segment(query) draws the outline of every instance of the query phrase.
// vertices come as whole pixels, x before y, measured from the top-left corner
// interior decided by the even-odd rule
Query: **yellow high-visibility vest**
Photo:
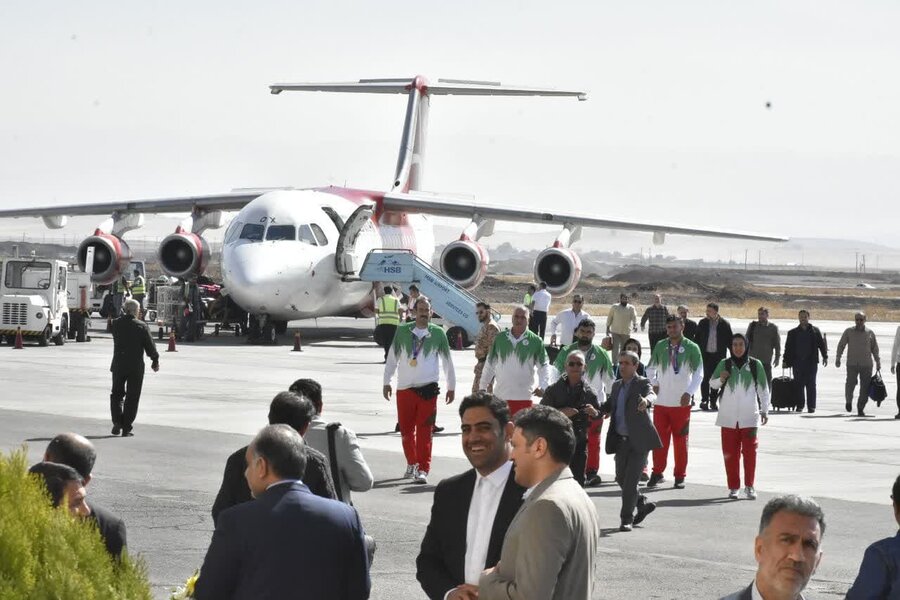
[[[377,306],[378,310],[378,325],[399,325],[400,321],[399,314],[399,300],[392,295],[386,294],[379,298]]]
[[[145,282],[143,277],[139,275],[133,281],[131,286],[131,290],[133,295],[139,295],[145,293]]]

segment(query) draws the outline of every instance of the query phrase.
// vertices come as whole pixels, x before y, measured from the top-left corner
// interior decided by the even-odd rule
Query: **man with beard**
[[[551,384],[558,380],[566,370],[566,359],[572,351],[579,350],[585,354],[585,379],[600,401],[605,400],[614,379],[612,362],[607,351],[601,347],[593,344],[596,327],[592,319],[583,319],[575,330],[575,341],[560,351],[552,367],[549,380]],[[591,420],[587,433],[587,456],[584,483],[585,487],[599,486],[603,482],[599,475],[600,451],[600,442],[603,420],[602,416]]]
[[[617,356],[624,346],[625,342],[629,339],[632,332],[636,332],[638,327],[638,321],[635,307],[629,303],[627,294],[621,293],[619,303],[611,307],[607,317],[606,328],[606,333],[612,340],[612,355]]]
[[[477,310],[476,314],[482,327],[475,341],[475,350],[476,364],[474,368],[474,377],[472,389],[473,394],[478,391],[482,374],[487,357],[494,340],[500,329],[493,319],[490,305],[484,302],[478,302],[476,306]],[[491,391],[492,385],[487,390]]]
[[[695,394],[704,376],[704,366],[699,346],[683,337],[683,326],[679,317],[669,315],[666,324],[668,338],[653,348],[647,368],[648,378],[651,382],[657,395],[653,415],[653,423],[662,441],[662,447],[653,450],[653,470],[647,487],[652,488],[663,482],[670,442],[674,444],[674,488],[684,489],[688,457],[688,441],[691,406],[691,396]]]
[[[509,456],[509,443],[513,429],[507,404],[490,394],[480,392],[464,398],[460,406],[463,450],[473,468],[461,474],[441,481],[435,490],[431,516],[417,559],[417,578],[426,594],[431,600],[473,600],[477,598],[479,578],[483,570],[497,565],[506,530],[521,505],[525,489],[515,482],[515,471]]]

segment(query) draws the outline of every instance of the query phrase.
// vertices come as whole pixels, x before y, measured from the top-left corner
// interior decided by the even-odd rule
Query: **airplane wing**
[[[658,223],[625,221],[580,215],[545,212],[477,203],[472,196],[456,196],[418,191],[412,191],[407,193],[391,192],[384,196],[383,205],[385,210],[423,213],[447,217],[495,219],[514,222],[567,225],[597,228],[626,230],[648,232],[661,236],[668,234],[715,237],[761,241],[782,242],[789,240],[783,237],[736,231],[699,229],[692,227]]]
[[[221,194],[160,199],[140,200],[71,205],[64,205],[17,209],[0,209],[0,218],[40,217],[98,215],[108,215],[116,212],[125,213],[191,213],[195,208],[211,210],[238,210],[267,190],[248,190]]]

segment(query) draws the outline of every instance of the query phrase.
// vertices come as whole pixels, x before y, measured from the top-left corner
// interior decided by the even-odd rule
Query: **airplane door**
[[[338,273],[343,276],[351,276],[356,274],[369,251],[373,248],[378,236],[377,230],[371,218],[375,209],[374,205],[363,205],[358,207],[346,222],[340,233],[336,246],[335,257],[335,266]]]

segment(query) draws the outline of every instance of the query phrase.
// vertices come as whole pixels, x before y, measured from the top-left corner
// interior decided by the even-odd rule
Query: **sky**
[[[900,203],[900,36],[900,3],[888,1],[624,2],[424,1],[159,2],[124,3],[100,0],[88,3],[8,2],[0,4],[0,207],[7,208],[218,193],[240,187],[345,185],[385,190],[391,183],[405,108],[404,97],[285,93],[272,97],[266,87],[273,82],[354,80],[375,77],[465,78],[586,90],[590,100],[437,97],[431,105],[425,184],[427,190],[471,193],[486,202],[630,219],[808,237],[856,239],[895,247]],[[552,241],[554,234],[511,228],[535,247]],[[0,236],[20,231],[26,221],[0,222]],[[722,252],[744,251],[723,241]],[[601,245],[597,232],[584,238]]]

